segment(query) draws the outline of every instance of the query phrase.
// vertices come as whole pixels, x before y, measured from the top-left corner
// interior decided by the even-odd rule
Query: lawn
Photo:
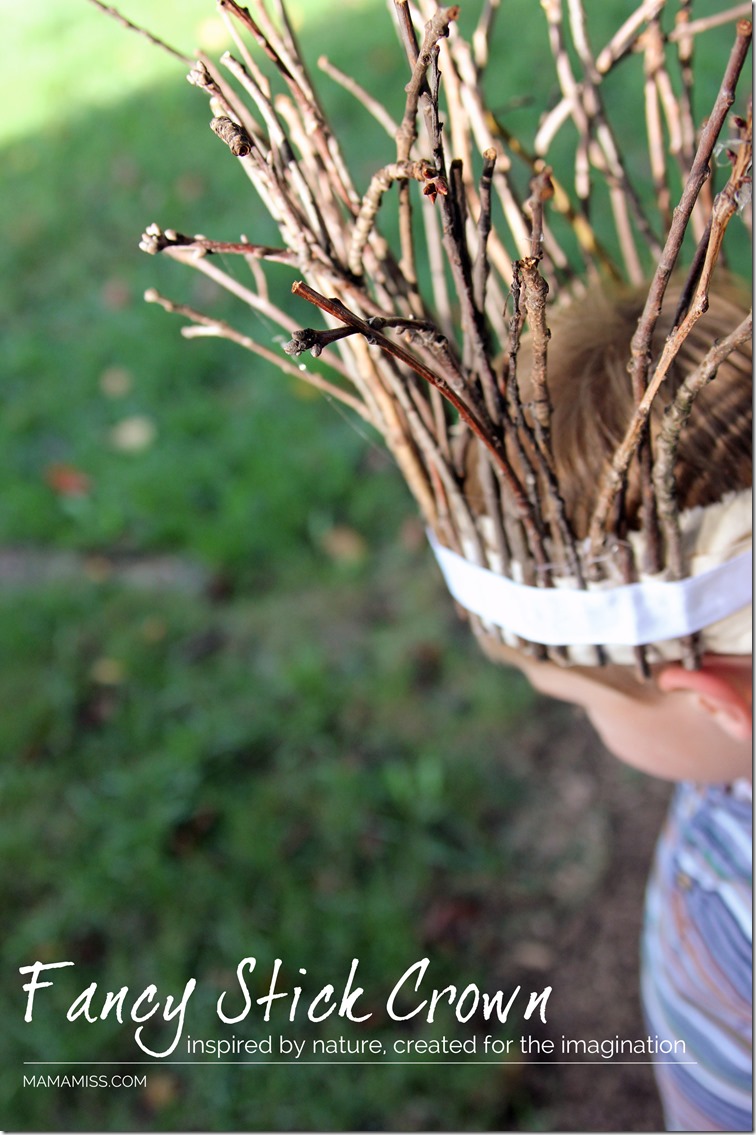
[[[498,937],[509,929],[484,914],[553,899],[542,860],[511,833],[539,790],[527,764],[527,720],[537,702],[520,677],[486,665],[441,587],[410,497],[375,434],[333,403],[224,342],[180,339],[178,321],[141,300],[149,286],[229,317],[239,311],[214,287],[138,250],[139,234],[150,221],[223,239],[269,239],[270,226],[207,126],[207,102],[184,80],[184,69],[83,2],[22,8],[1,0],[9,20],[6,78],[12,109],[0,127],[6,231],[0,250],[4,407],[0,428],[0,688],[3,1022],[0,1123],[11,1130],[452,1130],[539,1129],[546,1120],[508,1068],[400,1064],[364,1067],[152,1067],[146,1089],[132,1091],[24,1090],[21,1061],[110,1061],[121,1071],[141,1056],[128,1023],[65,1021],[65,1008],[86,985],[179,992],[193,975],[198,981],[187,1031],[198,1037],[264,1038],[270,1031],[258,1014],[236,1027],[219,1026],[214,1005],[245,955],[258,958],[259,982],[284,958],[283,986],[290,991],[306,970],[305,996],[345,977],[357,957],[371,1023],[348,1034],[391,1042],[398,1033],[379,996],[413,961],[430,956],[435,987],[461,981],[497,989]],[[384,7],[378,0],[341,0],[337,20],[326,0],[293,3],[314,60],[323,50],[400,109],[403,69]],[[532,59],[546,48],[539,5],[517,0],[521,19],[502,26],[502,106],[515,125],[529,122]],[[223,49],[210,2],[131,2],[123,9],[186,51]],[[327,108],[344,126],[347,153],[366,187],[384,139],[341,90],[324,85]],[[24,1022],[18,967],[36,961],[75,961],[37,1000],[33,1023]],[[446,1009],[433,1024],[416,1018],[398,1030],[406,1037],[471,1036]],[[335,1018],[315,1027],[302,1016],[289,1029],[298,1039],[335,1038],[347,1030]],[[595,18],[612,24],[623,4],[596,6]],[[561,853],[580,859],[579,833],[572,833]],[[274,333],[261,319],[248,332],[262,340]],[[167,1045],[168,1026],[149,1039]]]
[[[193,288],[137,249],[138,234],[153,218],[231,238],[260,220],[206,128],[207,107],[176,65],[84,4],[44,16],[24,11],[13,28],[26,93],[3,138],[8,229],[2,252],[6,398],[2,428],[2,545],[22,558],[18,574],[6,564],[2,603],[2,775],[7,1067],[0,1107],[4,1125],[18,1129],[205,1129],[374,1128],[387,1125],[387,1098],[397,1126],[491,1126],[507,1102],[485,1069],[393,1066],[380,1071],[298,1069],[295,1093],[289,1068],[164,1067],[141,1092],[22,1090],[19,1060],[138,1060],[132,1028],[66,1022],[61,1010],[84,985],[178,988],[198,976],[190,1030],[197,1036],[219,1033],[213,1005],[243,956],[256,955],[261,974],[277,956],[308,971],[309,991],[345,976],[358,956],[364,985],[377,990],[428,951],[429,921],[481,897],[507,857],[504,820],[525,786],[502,766],[506,726],[531,700],[522,683],[487,669],[454,618],[429,559],[408,496],[376,438],[332,404],[223,343],[181,342],[177,323],[141,301],[149,285],[224,309],[221,295]],[[336,33],[309,3],[315,51],[327,46],[343,64],[364,50],[376,72],[399,63],[377,5],[347,5]],[[198,34],[213,39],[212,6],[194,2],[152,19],[151,5],[130,5],[129,13],[190,50]],[[76,962],[76,974],[24,1023],[18,965],[65,958]],[[451,980],[466,951],[434,949],[437,980]],[[469,944],[466,973],[484,983],[485,959]],[[315,1029],[305,1021],[297,1036],[337,1036],[337,1025]],[[259,1036],[265,1027],[255,1021],[218,1034]],[[451,1073],[456,1104],[437,1102]],[[385,1014],[369,1035],[391,1036]]]

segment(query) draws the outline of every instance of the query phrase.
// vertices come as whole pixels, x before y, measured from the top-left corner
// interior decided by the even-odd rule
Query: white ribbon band
[[[430,542],[451,595],[466,609],[494,625],[531,642],[555,646],[606,645],[636,646],[679,638],[709,626],[747,606],[752,600],[752,554],[751,549],[709,570],[680,581],[652,580],[594,590],[579,590],[572,587],[541,588],[524,585],[476,565],[443,546],[429,533]]]

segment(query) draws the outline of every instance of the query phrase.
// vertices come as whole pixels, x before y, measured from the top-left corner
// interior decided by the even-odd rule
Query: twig
[[[459,7],[455,5],[446,9],[438,9],[426,26],[423,41],[413,65],[412,75],[405,88],[406,96],[404,115],[397,134],[397,162],[408,160],[412,146],[417,136],[417,116],[420,97],[426,82],[426,73],[430,65],[434,49],[440,38],[448,35],[449,25],[459,16]],[[409,19],[408,9],[406,0],[395,0],[403,28],[405,19]],[[412,32],[412,42],[414,42],[414,32]],[[407,35],[406,42],[410,42]]]
[[[150,254],[156,254],[172,247],[179,247],[194,251],[199,255],[224,254],[238,254],[250,258],[267,260],[289,264],[295,262],[295,257],[290,249],[251,244],[245,240],[238,242],[215,241],[202,236],[189,236],[170,229],[163,231],[157,224],[152,224],[146,229],[139,246],[142,250]]]
[[[497,423],[500,415],[500,399],[490,355],[483,315],[476,309],[473,298],[469,256],[464,228],[465,198],[459,164],[453,162],[450,175],[452,192],[440,198],[443,217],[442,240],[460,307],[461,321],[464,336],[463,359],[469,359],[470,367],[479,380],[489,417],[493,423]],[[442,175],[445,168],[444,150],[437,98],[429,97],[422,103],[426,130],[433,148],[433,160]],[[430,83],[431,91],[438,91],[438,51],[434,48],[429,65],[432,75]]]
[[[417,136],[417,117],[420,98],[426,87],[426,76],[438,39],[448,34],[449,24],[458,17],[459,10],[457,6],[447,9],[438,9],[426,26],[422,44],[418,50],[406,0],[394,0],[400,31],[412,72],[411,77],[405,88],[406,95],[405,108],[401,124],[396,132],[397,167],[409,162],[410,154]],[[407,179],[403,178],[399,186],[399,225],[402,256],[400,268],[410,285],[414,309],[418,315],[423,307],[417,291],[417,280],[412,232],[412,208]],[[349,261],[352,272],[359,274],[356,253],[359,225],[355,230]],[[444,169],[441,165],[438,170],[438,189],[431,188],[430,195],[435,202],[436,192],[447,192]]]
[[[531,333],[533,356],[531,378],[534,396],[532,406],[533,416],[539,427],[544,443],[545,452],[551,457],[550,427],[551,408],[546,377],[547,369],[547,351],[550,334],[546,322],[546,299],[548,292],[548,286],[538,269],[538,259],[529,257],[517,262],[526,316]]]
[[[604,478],[589,527],[589,538],[592,555],[596,556],[604,538],[606,523],[616,496],[622,486],[631,460],[643,435],[653,399],[666,374],[672,351],[666,351],[656,370],[652,381],[647,384],[646,377],[650,362],[652,334],[661,311],[663,297],[677,258],[693,206],[709,172],[709,163],[716,141],[735,98],[735,88],[751,42],[752,28],[749,22],[741,20],[716,102],[708,121],[702,132],[695,160],[681,199],[675,211],[664,249],[652,281],[641,318],[631,344],[631,382],[637,405],[635,414]]]
[[[645,0],[631,15],[618,30],[607,45],[599,53],[596,58],[596,68],[599,74],[606,74],[622,59],[633,50],[644,24],[657,17],[666,4],[666,0]]]
[[[433,298],[440,329],[448,339],[453,338],[456,332],[447,284],[445,261],[438,214],[435,209],[423,209],[423,218],[427,249],[428,266],[430,273]]]
[[[684,27],[677,27],[669,33],[668,38],[670,42],[676,42],[684,37],[699,35],[719,26],[742,20],[749,20],[752,10],[751,3],[743,3],[724,11],[689,22]]]
[[[531,553],[542,570],[547,570],[548,563],[543,546],[542,536],[531,505],[509,463],[503,444],[489,422],[481,421],[465,402],[463,390],[457,391],[407,351],[372,328],[370,324],[360,319],[336,299],[323,297],[303,282],[297,280],[292,287],[292,293],[301,296],[343,322],[359,331],[369,340],[373,340],[379,348],[408,366],[427,382],[438,389],[454,408],[491,454],[495,468],[506,484],[512,496],[515,508],[528,533]]]
[[[282,327],[293,332],[297,328],[294,320],[279,308],[252,291],[212,262],[212,258],[199,256],[181,246],[168,245],[163,250],[165,255],[188,265],[212,279],[218,284],[253,309],[272,319]]]
[[[531,194],[525,203],[525,209],[530,215],[532,223],[530,250],[530,258],[536,261],[541,261],[543,254],[544,211],[545,202],[554,198],[554,188],[551,177],[552,170],[545,165],[531,182]]]
[[[190,65],[195,62],[194,57],[186,55],[173,47],[141,26],[134,23],[121,14],[119,10],[102,2],[102,0],[89,0],[101,11],[129,30],[134,32],[143,37],[155,46],[166,52],[184,64]]]
[[[654,475],[660,522],[666,543],[666,563],[670,579],[683,579],[690,569],[684,560],[675,481],[675,463],[680,436],[689,418],[694,402],[701,390],[715,378],[719,368],[732,352],[751,341],[752,329],[752,312],[726,337],[713,345],[697,369],[686,376],[665,414],[660,432]],[[692,635],[681,638],[684,665],[687,669],[696,670],[700,664],[697,635]]]
[[[684,561],[680,531],[675,479],[675,464],[680,436],[687,423],[695,400],[703,389],[715,378],[722,363],[736,350],[750,341],[752,333],[752,312],[730,334],[713,344],[698,367],[683,380],[665,414],[659,435],[654,473],[659,510],[659,516],[667,544],[667,566],[672,579],[683,579],[690,569]]]
[[[600,164],[606,163],[612,206],[615,213],[615,220],[629,277],[633,281],[641,283],[644,275],[640,267],[635,244],[630,233],[628,214],[632,214],[639,231],[654,254],[660,251],[660,245],[645,214],[638,195],[628,175],[611,126],[606,114],[600,90],[601,77],[597,69],[588,40],[585,12],[582,0],[567,0],[573,38],[583,69],[583,82],[580,89],[582,102],[593,125],[598,147],[602,156]]]
[[[349,205],[354,199],[355,191],[335,140],[327,128],[322,110],[318,102],[290,29],[287,24],[287,40],[283,40],[278,36],[266,13],[263,5],[258,6],[259,26],[251,17],[248,9],[242,7],[233,0],[218,0],[219,5],[229,10],[250,32],[286,82],[303,116],[307,132],[311,134],[324,169],[332,175],[332,188],[337,189],[344,202]]]
[[[394,6],[400,38],[403,45],[411,68],[415,67],[419,53],[419,49],[409,10],[409,0],[394,0]]]
[[[435,491],[435,484],[426,462],[421,458],[422,442],[418,443],[411,433],[413,417],[412,406],[405,412],[401,401],[407,399],[390,366],[378,368],[366,341],[362,337],[349,340],[350,352],[371,408],[371,419],[383,436],[427,523],[434,526],[444,514],[444,507]]]
[[[364,334],[359,327],[339,327],[326,330],[320,330],[309,328],[297,329],[288,343],[284,345],[284,351],[295,358],[306,352],[311,352],[314,357],[319,357],[324,348],[337,341],[356,334]],[[395,318],[372,317],[365,322],[371,329],[378,331],[388,328],[399,328],[411,334],[426,332],[436,335],[437,331],[434,325],[426,323],[422,324],[417,321]],[[367,338],[368,344],[373,341]]]
[[[494,149],[497,155],[492,187],[498,198],[518,252],[524,255],[527,239],[527,231],[515,190],[510,183],[508,172],[512,163],[498,140],[503,136],[497,129],[494,117],[484,102],[479,77],[469,46],[461,36],[450,34],[449,38],[441,41],[439,47],[442,54],[453,150],[456,156],[462,159],[466,182],[466,192],[471,206],[476,212],[480,206],[476,200],[471,171],[473,153]],[[511,260],[494,228],[487,243],[492,266],[498,271],[507,286],[511,283]]]
[[[274,352],[260,345],[254,340],[238,331],[222,320],[211,318],[187,305],[170,300],[151,288],[144,293],[145,302],[158,304],[167,312],[180,315],[190,320],[196,328],[183,328],[184,337],[190,337],[201,330],[203,334],[226,339],[235,343],[273,364],[278,369],[313,386],[352,409],[368,422],[372,421],[371,416],[364,404],[350,393],[331,383],[320,375],[301,366],[298,367],[283,360]]]
[[[243,154],[237,152],[237,156],[246,156],[254,151],[253,140],[259,141],[260,136],[253,118],[236,99],[232,90],[205,58],[201,57],[194,61],[186,77],[188,82],[202,90],[208,95],[214,117],[222,120],[226,119],[241,129],[247,136],[248,147]]]
[[[566,190],[551,169],[550,178],[553,191],[552,209],[563,216],[569,225],[589,266],[599,266],[613,279],[618,281],[621,277],[619,270],[602,244],[586,216],[575,209]],[[545,153],[548,148],[549,140],[539,143],[540,130],[533,144],[533,153],[526,149],[506,128],[494,114],[491,117],[498,135],[505,140],[509,148],[526,162],[535,175],[541,173],[546,165],[540,154]],[[558,261],[560,267],[569,268],[566,259]],[[563,104],[569,117],[569,107],[564,99]],[[553,251],[550,247],[549,252],[553,255]]]
[[[489,61],[489,46],[495,18],[499,9],[501,0],[484,0],[478,23],[472,35],[471,40],[475,65],[479,74],[484,71]]]
[[[551,409],[546,379],[546,347],[549,335],[545,319],[545,294],[548,289],[539,274],[537,261],[527,260],[516,262],[512,288],[513,313],[510,327],[508,369],[506,388],[517,429],[518,461],[533,477],[532,496],[548,526],[554,551],[560,557],[560,574],[572,577],[577,587],[583,589],[586,584],[575,537],[568,519],[554,464],[549,430]],[[530,370],[530,379],[535,397],[531,405],[533,428],[531,432],[525,417],[516,371],[521,334],[526,314],[531,324],[532,364]],[[535,479],[535,468],[525,453],[526,449],[531,453],[541,479],[540,494]],[[603,665],[601,650],[597,650],[597,664]]]
[[[617,551],[621,575],[625,584],[631,584],[637,582],[638,577],[633,549],[626,537],[626,531],[619,532],[620,538]],[[637,676],[641,682],[646,682],[652,677],[648,659],[647,651],[644,645],[637,645],[632,648]]]
[[[256,63],[243,38],[239,33],[238,25],[231,17],[226,5],[220,4],[218,6],[221,17],[249,73],[266,98],[270,101],[271,93],[270,85],[266,77]]]
[[[399,127],[395,120],[389,114],[384,105],[368,93],[353,77],[348,75],[333,64],[324,54],[318,61],[318,67],[327,75],[355,97],[360,104],[374,117],[391,137],[395,137]]]
[[[665,228],[668,229],[671,219],[670,190],[667,181],[667,170],[659,102],[660,86],[660,77],[664,64],[664,43],[658,19],[654,19],[649,25],[644,37],[644,55],[646,123],[651,173],[656,197],[657,207]],[[671,148],[680,151],[680,138],[676,147]]]
[[[478,246],[472,272],[473,299],[477,310],[482,313],[485,309],[486,286],[489,269],[489,261],[487,253],[487,247],[492,224],[491,211],[491,185],[497,157],[495,149],[489,148],[483,154],[484,163],[480,181],[480,209],[478,223]]]
[[[445,180],[431,163],[425,160],[413,161],[397,161],[386,166],[374,174],[367,192],[363,200],[354,228],[348,258],[349,269],[356,276],[363,275],[363,252],[372,231],[383,196],[394,183],[410,179],[423,183],[423,193],[434,201],[437,194],[446,195],[449,191]]]
[[[251,34],[266,55],[283,76],[292,82],[294,77],[284,61],[280,51],[276,51],[261,28],[252,18],[248,8],[240,6],[235,0],[217,0],[218,6],[221,11],[226,11],[233,15]],[[264,15],[264,9],[260,10]]]

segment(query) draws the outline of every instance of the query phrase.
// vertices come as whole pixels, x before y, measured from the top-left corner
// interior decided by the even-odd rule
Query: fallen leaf
[[[153,420],[147,416],[135,415],[121,420],[110,432],[110,440],[113,447],[121,452],[138,452],[150,446],[155,440],[157,436],[157,428]]]
[[[123,682],[125,675],[125,669],[123,663],[119,660],[111,657],[103,656],[96,660],[93,664],[90,670],[90,678],[99,684],[104,685],[118,685]]]
[[[129,393],[133,385],[133,377],[131,372],[125,367],[115,365],[107,368],[101,373],[99,385],[103,393],[110,398],[120,398]]]
[[[176,1076],[167,1072],[151,1072],[147,1083],[142,1090],[142,1100],[149,1111],[154,1113],[162,1110],[175,1101],[180,1093],[180,1083]]]
[[[323,533],[320,539],[322,550],[334,561],[342,563],[358,563],[366,558],[368,551],[368,546],[363,536],[354,529],[345,525],[335,525]]]
[[[54,464],[46,468],[44,475],[46,482],[54,492],[65,497],[79,497],[88,495],[91,488],[90,478],[82,471],[73,465],[63,464]]]

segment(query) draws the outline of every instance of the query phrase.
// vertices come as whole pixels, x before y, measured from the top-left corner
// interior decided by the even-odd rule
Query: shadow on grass
[[[244,584],[274,573],[314,569],[313,548],[320,532],[338,521],[387,530],[407,507],[405,491],[378,450],[377,441],[335,407],[240,349],[219,341],[186,343],[179,335],[181,321],[143,303],[142,293],[149,285],[232,319],[276,350],[276,329],[237,309],[213,284],[137,250],[139,234],[153,217],[193,232],[202,224],[220,238],[237,238],[242,230],[261,240],[274,240],[247,183],[206,126],[207,108],[198,91],[177,89],[144,96],[30,142],[15,144],[4,153],[6,214],[15,219],[2,250],[0,300],[5,316],[6,409],[0,429],[4,460],[0,479],[4,502],[0,541],[137,553],[158,549],[188,552]],[[291,281],[280,269],[272,281],[283,298]],[[375,470],[372,479],[359,476],[367,461]],[[224,268],[242,275],[243,265],[227,261]]]

